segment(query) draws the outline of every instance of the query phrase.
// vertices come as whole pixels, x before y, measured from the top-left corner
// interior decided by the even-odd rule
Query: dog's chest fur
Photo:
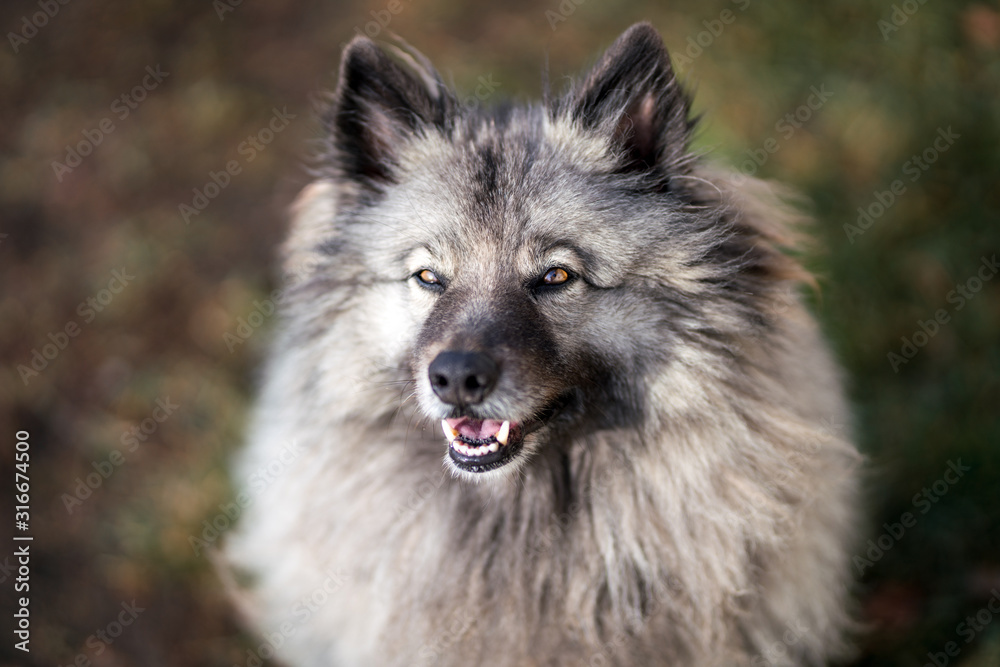
[[[226,550],[233,568],[253,578],[238,599],[281,658],[294,665],[647,665],[820,664],[844,651],[856,458],[837,371],[795,288],[809,277],[777,247],[789,242],[790,213],[765,186],[716,173],[690,154],[688,104],[653,28],[641,24],[630,29],[570,92],[541,106],[495,112],[462,109],[419,55],[409,54],[411,73],[361,38],[346,48],[339,89],[329,115],[330,171],[302,194],[285,251],[289,281],[282,322],[236,477],[253,498]],[[495,354],[502,371],[480,419],[509,420],[522,448],[513,462],[484,474],[461,466],[441,433],[445,394],[428,386],[428,362],[459,343]],[[543,290],[535,277],[566,266],[566,285]]]

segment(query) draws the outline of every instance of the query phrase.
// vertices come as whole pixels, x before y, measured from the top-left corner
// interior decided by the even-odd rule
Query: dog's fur
[[[710,170],[688,148],[694,123],[661,41],[651,26],[640,23],[625,32],[580,82],[540,105],[485,109],[461,105],[419,53],[395,47],[393,59],[367,39],[358,37],[345,48],[338,89],[324,118],[329,134],[326,170],[300,197],[286,251],[287,289],[281,328],[237,475],[252,499],[226,552],[235,569],[253,577],[244,598],[253,620],[283,660],[295,665],[821,665],[845,649],[856,462],[837,370],[796,289],[810,277],[781,248],[793,246],[795,217],[766,186]],[[477,473],[455,464],[438,422],[463,415],[529,424],[555,403],[559,412],[523,437],[520,454],[501,468]],[[439,352],[458,349],[485,354],[500,368],[495,387],[483,399],[450,405],[435,394],[427,369]],[[537,282],[551,267],[565,268],[570,280],[555,287]],[[420,284],[423,269],[433,270],[442,284]]]

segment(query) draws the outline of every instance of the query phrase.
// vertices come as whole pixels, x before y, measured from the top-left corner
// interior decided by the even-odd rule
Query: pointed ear
[[[404,45],[408,50],[392,47],[395,55],[409,66],[409,71],[391,58],[368,38],[358,36],[345,47],[342,57],[338,86],[332,104],[322,117],[328,134],[335,176],[342,180],[346,179],[377,191],[384,185],[392,182],[401,147],[408,141],[433,127],[444,129],[454,112],[454,100],[427,59],[413,49]]]
[[[669,167],[680,168],[688,157],[687,145],[695,123],[689,120],[690,102],[676,79],[665,47],[659,35],[649,23],[639,23],[632,26],[618,38],[584,79],[575,85],[563,103],[563,109],[577,123],[588,129],[605,133],[611,137],[613,147],[621,152],[623,170],[627,171]]]

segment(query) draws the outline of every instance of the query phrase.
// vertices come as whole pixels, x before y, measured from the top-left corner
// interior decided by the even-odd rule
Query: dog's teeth
[[[502,445],[495,440],[489,443],[479,444],[467,444],[460,440],[455,439],[451,441],[450,446],[458,452],[466,456],[479,457],[485,456],[491,453],[497,452]]]
[[[495,437],[498,442],[503,445],[506,445],[509,437],[510,423],[509,421],[504,421],[501,426]]]
[[[448,424],[447,420],[443,420],[441,422],[444,434],[449,443],[455,440],[455,438],[459,435],[458,431],[454,429]]]

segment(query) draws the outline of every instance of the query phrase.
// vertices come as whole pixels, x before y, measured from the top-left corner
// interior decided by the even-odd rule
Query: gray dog
[[[489,108],[461,104],[419,52],[395,47],[391,56],[360,36],[344,50],[338,88],[324,120],[328,133],[325,173],[300,196],[286,249],[283,327],[270,358],[246,449],[236,472],[245,513],[226,553],[240,581],[239,599],[262,639],[255,654],[308,666],[817,665],[843,653],[850,624],[848,554],[854,530],[857,462],[837,370],[796,289],[811,278],[783,249],[795,246],[795,215],[763,184],[712,170],[688,150],[694,123],[662,42],[650,24],[637,24],[624,33],[580,81],[538,105]]]

